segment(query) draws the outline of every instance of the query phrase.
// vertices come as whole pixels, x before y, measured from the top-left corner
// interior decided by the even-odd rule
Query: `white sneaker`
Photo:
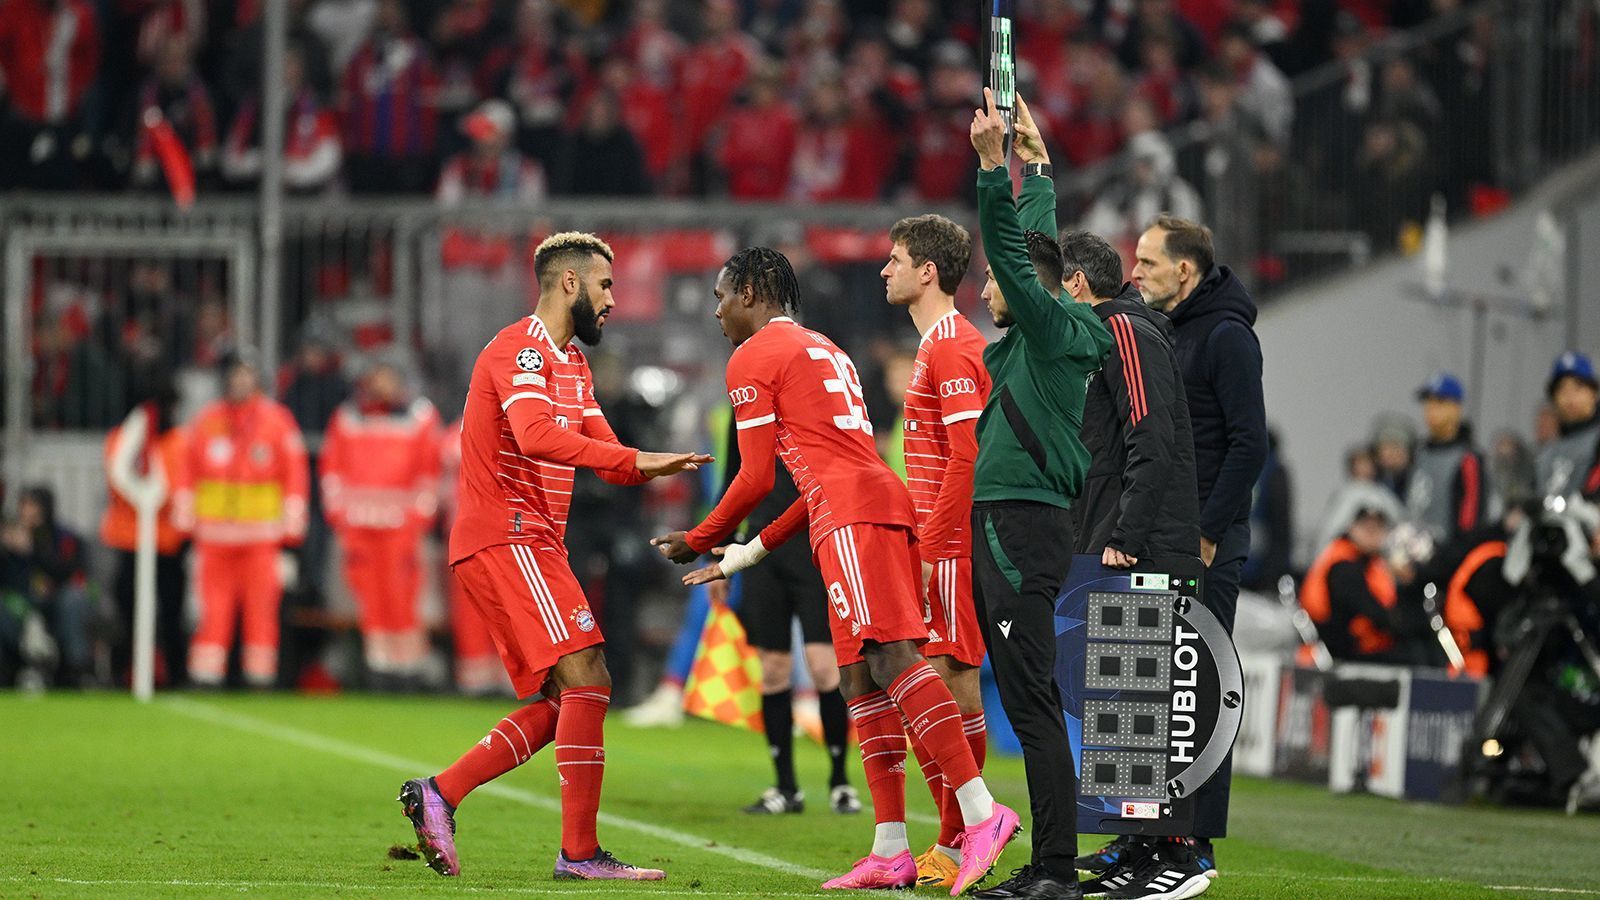
[[[642,702],[624,712],[624,719],[627,724],[640,728],[659,727],[675,728],[682,725],[684,717],[682,687],[663,683]]]

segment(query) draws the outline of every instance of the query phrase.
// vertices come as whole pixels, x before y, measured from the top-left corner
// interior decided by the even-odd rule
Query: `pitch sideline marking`
[[[438,766],[393,755],[312,732],[231,711],[184,698],[172,698],[162,702],[165,707],[186,716],[375,766],[409,774],[438,770]],[[814,879],[825,879],[836,873],[797,864],[759,852],[718,842],[689,833],[667,828],[602,811],[597,818],[601,824],[629,830],[684,847],[714,853],[748,864],[787,874]],[[553,812],[561,811],[558,800],[526,790],[490,783],[476,791]]]

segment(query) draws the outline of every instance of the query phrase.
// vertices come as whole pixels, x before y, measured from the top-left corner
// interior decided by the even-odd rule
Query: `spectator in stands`
[[[535,160],[526,158],[511,145],[515,131],[515,118],[510,104],[497,98],[482,102],[472,114],[463,119],[461,129],[471,140],[473,146],[449,159],[443,168],[437,191],[437,199],[445,206],[458,205],[466,196],[532,204],[543,200],[547,192],[546,177],[542,166]]]
[[[132,636],[135,604],[135,554],[137,550],[137,504],[156,505],[155,632],[157,650],[155,683],[175,688],[186,683],[188,641],[183,623],[187,596],[186,539],[173,522],[173,493],[181,478],[179,468],[183,465],[185,433],[177,421],[177,391],[169,378],[144,395],[122,423],[108,433],[105,444],[105,462],[109,501],[101,522],[101,543],[116,553],[117,561],[113,592],[124,636]],[[122,641],[113,649],[113,675],[120,680],[131,664],[131,641]]]
[[[844,56],[854,23],[846,13],[840,0],[807,0],[805,11],[798,26],[792,30],[780,54],[786,65],[785,81],[792,85],[807,85],[822,74],[834,72]],[[887,38],[878,36],[886,52],[888,51]]]
[[[932,0],[893,0],[890,6],[890,13],[884,25],[884,31],[896,59],[918,71],[926,71],[929,67],[929,60],[936,38],[936,12]]]
[[[639,76],[630,62],[618,55],[604,60],[590,92],[609,91],[619,102],[624,123],[639,145],[643,154],[646,177],[659,193],[666,193],[676,156],[678,122],[674,112],[671,92]],[[588,105],[586,98],[580,108]]]
[[[962,201],[969,202],[973,199],[970,143],[971,97],[981,96],[982,79],[964,45],[947,41],[934,52],[934,64],[928,79],[928,99],[926,107],[916,119],[912,136],[914,159],[912,181],[919,199],[936,202]]]
[[[236,32],[228,42],[221,85],[227,107],[236,111],[259,96],[265,37],[263,18],[258,15],[252,23]],[[309,23],[309,14],[313,7],[310,0],[287,0],[288,32],[288,45],[297,56],[302,72],[299,83],[310,89],[318,100],[324,102],[333,94],[333,78],[328,47]],[[289,102],[293,103],[297,92],[291,92]],[[325,2],[318,7],[330,6]]]
[[[1272,62],[1275,67],[1289,75],[1297,74],[1298,70],[1290,72],[1294,57],[1291,47],[1289,29],[1270,0],[1238,0],[1234,6],[1234,21],[1248,29],[1252,44]],[[1301,7],[1317,5],[1312,3]],[[1302,18],[1307,14],[1301,12]]]
[[[215,107],[209,92],[194,70],[192,60],[193,49],[183,37],[173,36],[160,41],[154,51],[153,72],[141,87],[130,117],[135,151],[132,179],[133,186],[142,189],[170,189],[168,177],[158,156],[156,140],[151,132],[163,122],[169,126],[188,155],[194,181],[202,189],[211,186],[216,175],[219,153],[219,129]]]
[[[844,200],[868,201],[880,196],[886,176],[885,166],[894,160],[872,122],[853,117],[845,101],[843,83],[837,75],[821,77],[810,88],[806,98],[805,120],[800,132],[793,161],[789,197],[796,202],[818,202]]]
[[[682,114],[681,129],[685,143],[686,158],[692,169],[697,170],[702,165],[705,142],[711,131],[722,118],[757,64],[761,52],[756,43],[738,28],[738,8],[733,0],[701,0],[701,38],[681,57],[678,86]],[[704,185],[703,173],[690,171],[690,183],[695,186]]]
[[[1428,533],[1436,546],[1451,542],[1463,533],[1477,530],[1486,524],[1491,496],[1483,454],[1473,445],[1471,425],[1463,419],[1464,390],[1459,380],[1448,372],[1438,372],[1418,390],[1428,437],[1417,449],[1406,500],[1410,520]]]
[[[613,52],[629,60],[643,80],[663,90],[671,90],[676,86],[680,61],[687,48],[684,39],[667,26],[667,0],[637,0],[632,6],[632,16],[627,29],[612,48]],[[533,4],[547,4],[546,0],[524,0],[523,11]]]
[[[1489,475],[1488,480],[1496,499],[1494,507],[1498,509],[1506,509],[1534,498],[1535,468],[1534,455],[1527,442],[1517,432],[1507,429],[1496,434],[1492,442],[1488,462]]]
[[[1409,122],[1425,134],[1433,134],[1442,124],[1443,110],[1438,97],[1433,88],[1420,78],[1412,61],[1405,56],[1397,54],[1383,65],[1381,75],[1380,98],[1376,111],[1380,117]]]
[[[475,107],[483,96],[477,77],[478,66],[506,30],[508,23],[499,16],[492,0],[449,0],[449,2],[428,5],[439,8],[431,23],[430,44],[436,56],[440,80],[436,101],[438,114],[446,127],[441,134],[441,149],[444,156],[463,148],[463,142],[452,128]]]
[[[381,689],[417,688],[427,648],[426,636],[419,620],[421,536],[437,517],[442,425],[437,411],[427,399],[409,397],[403,374],[395,366],[379,363],[365,373],[355,399],[341,405],[328,423],[318,465],[327,520],[338,533],[343,554],[345,579],[357,602],[369,685]]]
[[[438,74],[428,47],[413,34],[402,0],[379,0],[377,22],[370,38],[361,44],[344,71],[341,93],[344,128],[344,149],[348,157],[347,174],[351,188],[358,193],[418,193],[435,183]]]
[[[798,138],[799,123],[798,114],[784,96],[781,67],[770,61],[761,65],[749,83],[745,99],[728,113],[718,132],[715,155],[724,175],[728,195],[739,200],[775,200],[784,197],[790,183],[792,162]]]
[[[8,0],[0,5],[0,97],[5,102],[0,114],[0,189],[24,187],[33,190],[64,190],[78,187],[81,180],[80,167],[89,144],[77,140],[85,134],[84,106],[101,64],[101,43],[93,5],[85,0]]]
[[[1137,8],[1122,37],[1117,53],[1120,62],[1130,72],[1138,69],[1146,36],[1155,32],[1169,35],[1177,47],[1177,62],[1185,71],[1198,66],[1205,56],[1205,41],[1196,27],[1177,10],[1174,0],[1137,0]]]
[[[1185,71],[1178,66],[1177,57],[1178,47],[1172,35],[1165,32],[1154,32],[1145,37],[1141,53],[1142,68],[1134,89],[1137,95],[1152,105],[1161,126],[1165,128],[1187,122],[1197,114],[1198,106],[1195,88]]]
[[[1312,186],[1297,158],[1293,157],[1288,148],[1273,140],[1258,128],[1247,129],[1246,136],[1250,139],[1254,181],[1253,187],[1243,186],[1246,198],[1243,207],[1256,213],[1252,230],[1241,229],[1241,249],[1254,248],[1254,275],[1258,284],[1269,285],[1284,279],[1288,265],[1285,255],[1274,247],[1272,237],[1282,231],[1312,225]]]
[[[1558,436],[1541,449],[1537,460],[1535,485],[1536,497],[1566,497],[1577,493],[1591,499],[1600,493],[1600,417],[1597,413],[1597,404],[1600,400],[1600,386],[1593,364],[1586,354],[1568,351],[1557,359],[1548,380],[1546,393],[1554,408],[1559,428]]]
[[[14,519],[0,526],[0,674],[21,668],[18,685],[37,689],[51,684],[89,686],[92,674],[89,623],[92,607],[83,560],[83,542],[76,534],[57,523],[54,492],[45,486],[33,486],[22,492]]]
[[[327,189],[337,176],[343,155],[339,128],[334,114],[318,100],[317,93],[306,79],[305,57],[312,51],[308,46],[291,43],[284,58],[284,81],[287,105],[284,132],[284,183],[286,191],[296,194],[313,194]],[[252,97],[241,105],[230,129],[222,161],[222,171],[227,183],[236,188],[250,188],[259,179],[262,165],[261,143],[262,131],[260,97]]]
[[[1294,117],[1293,94],[1288,80],[1266,55],[1260,52],[1254,44],[1250,26],[1234,21],[1223,30],[1218,49],[1219,60],[1235,77],[1239,86],[1236,102],[1239,108],[1260,123],[1274,140],[1288,144]]]
[[[1402,662],[1406,659],[1399,640],[1398,590],[1394,575],[1382,555],[1394,521],[1381,506],[1365,506],[1358,510],[1344,533],[1322,550],[1301,584],[1299,601],[1317,627],[1318,634],[1335,661]]]
[[[594,93],[589,99],[578,127],[566,136],[558,159],[555,180],[555,193],[567,195],[637,195],[649,193],[650,187],[645,171],[644,154],[637,140],[624,123],[618,98],[611,92],[603,90]]]
[[[485,96],[505,97],[513,105],[519,127],[516,142],[523,153],[540,161],[548,172],[554,167],[561,139],[564,117],[580,82],[587,77],[587,60],[573,51],[564,38],[565,32],[556,6],[547,0],[523,0],[517,10],[514,32],[508,40],[487,54],[478,72],[479,90]]]
[[[1146,129],[1131,137],[1120,161],[1121,171],[1101,188],[1081,227],[1104,237],[1126,255],[1149,223],[1164,213],[1192,221],[1200,220],[1202,212],[1200,199],[1194,188],[1177,175],[1174,155],[1168,139],[1151,127],[1154,121],[1148,104],[1136,99],[1129,104],[1130,114],[1126,120],[1130,125]]]
[[[1410,121],[1405,119],[1378,118],[1367,124],[1356,162],[1353,197],[1355,221],[1366,231],[1376,250],[1393,250],[1400,246],[1405,232],[1416,233],[1426,216],[1431,178],[1427,136]]]
[[[1082,100],[1071,108],[1064,119],[1057,113],[1053,131],[1063,136],[1070,136],[1063,148],[1073,166],[1081,168],[1115,155],[1122,147],[1124,138],[1121,125],[1127,90],[1125,77],[1110,51],[1102,46],[1087,43],[1074,46],[1074,56],[1080,49],[1083,55]]]
[[[1339,13],[1334,20],[1335,31],[1331,36],[1331,52],[1342,70],[1339,78],[1314,87],[1302,97],[1300,114],[1296,118],[1294,145],[1298,156],[1303,159],[1319,191],[1357,209],[1355,197],[1347,198],[1356,179],[1364,126],[1374,105],[1376,77],[1371,63],[1367,58],[1368,35],[1360,22],[1348,13]],[[1331,227],[1348,227],[1347,217],[1339,216],[1321,224]]]

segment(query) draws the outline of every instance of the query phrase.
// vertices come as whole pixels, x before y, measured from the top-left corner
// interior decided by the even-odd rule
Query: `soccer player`
[[[970,262],[972,240],[965,228],[938,214],[901,219],[890,229],[891,255],[881,272],[889,304],[906,307],[921,337],[904,401],[904,446],[907,480],[915,514],[928,637],[922,653],[950,688],[961,714],[963,731],[980,772],[986,755],[986,731],[979,674],[985,650],[972,596],[970,517],[974,466],[977,454],[976,425],[989,392],[990,379],[982,358],[986,342],[975,326],[955,309],[954,295]],[[962,859],[958,845],[964,825],[953,788],[924,746],[913,738],[912,747],[940,812],[940,832],[934,845],[917,859],[918,885],[951,887]]]
[[[612,248],[593,235],[569,232],[552,235],[536,248],[534,267],[541,295],[534,315],[506,326],[481,352],[474,367],[463,417],[458,513],[448,548],[453,574],[489,628],[518,696],[531,701],[506,717],[450,767],[433,777],[407,780],[399,798],[413,824],[427,864],[447,877],[459,874],[453,813],[470,791],[524,763],[553,741],[562,802],[562,837],[553,875],[557,879],[662,880],[664,872],[625,864],[600,847],[595,827],[605,762],[603,724],[612,691],[596,620],[570,567],[563,541],[576,466],[590,468],[610,484],[637,485],[651,478],[694,469],[712,457],[693,453],[650,453],[621,445],[595,402],[589,365],[572,340],[597,345],[613,301]]]
[[[809,520],[814,559],[826,585],[833,614],[829,619],[843,690],[856,724],[876,821],[873,849],[847,873],[824,884],[823,888],[907,888],[918,875],[905,832],[905,722],[954,786],[963,821],[963,859],[950,894],[955,897],[986,874],[1019,827],[1017,814],[991,797],[962,732],[959,711],[948,687],[919,652],[929,635],[920,610],[913,508],[905,486],[876,453],[858,375],[851,360],[829,338],[796,324],[789,314],[799,309],[799,285],[789,261],[779,252],[758,246],[735,253],[719,274],[715,288],[722,331],[736,347],[725,376],[738,428],[741,466],[737,477],[714,511],[691,532],[673,532],[652,541],[673,561],[687,563],[709,550],[746,518],[772,486],[779,455],[799,487],[802,498],[747,547],[759,557]],[[702,570],[707,580],[724,574],[715,566]]]

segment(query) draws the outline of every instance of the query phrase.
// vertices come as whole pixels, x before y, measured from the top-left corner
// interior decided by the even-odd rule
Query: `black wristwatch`
[[[1022,173],[1023,177],[1036,176],[1053,177],[1053,168],[1051,164],[1034,162],[1024,164],[1022,168]]]

